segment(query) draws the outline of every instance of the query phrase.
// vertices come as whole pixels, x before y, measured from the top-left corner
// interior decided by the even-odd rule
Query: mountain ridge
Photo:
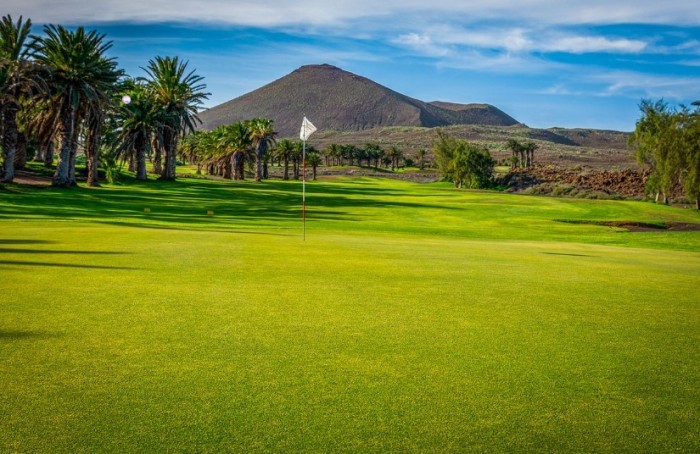
[[[514,126],[520,123],[496,107],[486,104],[461,104],[436,101],[428,103],[402,94],[362,76],[346,71],[331,65],[305,65],[280,78],[257,89],[199,113],[202,124],[201,129],[210,130],[221,125],[256,117],[272,118],[279,136],[284,137],[297,135],[302,116],[309,117],[320,130],[355,131],[391,126],[433,127],[466,124],[501,126]]]

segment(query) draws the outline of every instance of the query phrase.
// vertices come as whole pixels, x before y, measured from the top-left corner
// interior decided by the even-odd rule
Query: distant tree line
[[[276,142],[271,120],[258,118],[217,127],[210,131],[196,131],[185,137],[181,142],[179,151],[181,159],[197,165],[197,171],[235,180],[245,179],[246,162],[250,173],[255,172],[255,180],[268,179],[270,166],[284,167],[283,180],[300,179],[303,163],[303,142],[299,140],[282,139]],[[312,178],[316,179],[318,166],[350,166],[382,168],[393,171],[409,166],[417,165],[423,170],[428,163],[425,149],[418,150],[414,155],[415,161],[396,146],[391,146],[385,150],[377,144],[367,143],[362,147],[346,144],[331,144],[319,151],[314,146],[306,145],[306,163],[312,172]],[[265,153],[255,153],[261,144],[265,144]]]
[[[426,159],[427,152],[423,149],[419,150],[411,157],[395,145],[390,146],[386,150],[377,144],[367,143],[362,147],[351,145],[332,144],[320,151],[326,166],[337,166],[352,165],[389,169],[393,171],[409,166],[418,165],[419,169],[424,169],[427,162]]]
[[[120,158],[130,160],[136,168],[138,180],[146,180],[146,157],[152,159],[154,172],[164,179],[175,179],[178,143],[185,134],[194,130],[198,121],[197,110],[208,96],[201,77],[188,70],[188,64],[177,57],[154,57],[144,69],[148,77],[130,78],[107,53],[113,44],[102,34],[79,27],[72,31],[60,25],[45,25],[43,37],[31,36],[31,20],[19,18],[15,23],[8,14],[0,19],[0,142],[2,150],[1,181],[13,182],[16,169],[26,166],[29,150],[34,150],[34,160],[51,166],[57,154],[56,168],[52,181],[53,186],[65,187],[76,184],[76,166],[79,149],[83,150],[86,157],[85,169],[88,186],[99,186],[98,165],[109,168]]]
[[[657,101],[643,100],[640,105],[642,116],[637,122],[635,130],[629,140],[630,146],[634,149],[637,162],[648,167],[651,171],[646,188],[648,194],[658,202],[668,203],[670,194],[675,186],[681,186],[686,196],[700,209],[700,108],[691,109],[687,107],[673,108],[662,100]]]

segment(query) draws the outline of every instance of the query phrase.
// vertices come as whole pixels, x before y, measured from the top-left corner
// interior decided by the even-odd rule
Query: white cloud
[[[700,77],[664,76],[627,71],[614,71],[600,74],[589,77],[590,81],[602,84],[605,88],[597,94],[604,96],[615,96],[619,95],[632,97],[657,98],[663,98],[677,100],[686,100],[697,96],[700,85]]]
[[[560,69],[564,69],[568,66],[535,57],[531,55],[502,52],[493,53],[474,50],[470,50],[454,54],[447,58],[443,58],[436,64],[440,67],[504,74],[541,74]]]
[[[510,53],[531,52],[562,52],[579,54],[588,53],[641,53],[650,46],[646,41],[614,37],[582,35],[553,30],[514,28],[498,28],[492,27],[481,29],[472,28],[468,30],[444,26],[429,29],[421,34],[415,33],[405,34],[396,39],[395,43],[407,46],[419,51],[424,50],[427,54],[436,56],[441,54],[435,50],[445,50],[448,46],[469,48],[503,50]]]
[[[621,38],[610,38],[598,36],[560,36],[550,38],[550,40],[540,43],[538,50],[553,52],[565,52],[578,54],[587,53],[638,53],[644,51],[649,44],[640,40],[633,40]]]
[[[255,2],[220,0],[202,0],[194,2],[190,0],[91,0],[88,4],[83,0],[11,0],[3,9],[14,16],[23,15],[38,23],[63,23],[68,24],[122,21],[139,22],[179,21],[192,22],[208,22],[267,27],[286,25],[332,25],[356,21],[354,25],[361,24],[361,19],[391,16],[391,20],[403,21],[409,16],[413,22],[423,19],[438,22],[466,21],[471,22],[495,19],[506,19],[547,25],[566,24],[609,24],[624,23],[676,24],[695,25],[700,24],[700,8],[691,0],[589,0],[585,2],[578,0],[522,0],[518,2],[511,0],[474,0],[467,2],[460,0],[384,0],[380,2],[365,0],[297,0],[293,2],[286,0],[263,0]]]
[[[436,44],[430,36],[424,34],[414,33],[409,33],[400,36],[392,41],[396,44],[404,46],[417,51],[425,55],[436,57],[442,57],[451,54],[451,50],[445,45]]]

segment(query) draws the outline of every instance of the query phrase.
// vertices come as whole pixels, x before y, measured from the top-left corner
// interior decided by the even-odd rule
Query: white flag
[[[312,133],[316,131],[318,129],[305,117],[304,117],[300,133],[300,139],[306,141]]]

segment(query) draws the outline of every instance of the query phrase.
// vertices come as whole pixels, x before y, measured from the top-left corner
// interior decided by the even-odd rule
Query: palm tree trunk
[[[167,130],[164,134],[164,138],[165,166],[161,178],[167,180],[174,180],[176,173],[176,159],[177,141],[177,137],[174,131]]]
[[[74,155],[73,149],[77,146],[76,142],[75,113],[74,109],[70,109],[62,114],[60,119],[61,125],[59,152],[57,167],[52,179],[52,185],[59,187],[68,187],[71,185],[70,172],[70,166],[71,156]]]
[[[98,119],[98,123],[91,125],[88,131],[86,139],[86,146],[85,148],[87,160],[87,168],[88,172],[87,179],[87,187],[100,187],[98,170],[99,162],[99,146],[101,131],[101,127]]]
[[[12,106],[7,106],[3,111],[4,128],[2,136],[2,144],[4,163],[2,182],[12,182],[14,178],[15,168],[14,166],[18,132],[16,120],[17,109]]]
[[[284,159],[284,175],[283,179],[285,180],[289,180],[289,158],[287,154],[285,152]]]
[[[154,153],[153,164],[153,173],[161,175],[163,170],[162,167],[162,149],[159,145],[159,141],[154,137],[152,141],[152,149]]]
[[[137,180],[142,181],[147,181],[146,162],[146,144],[147,138],[145,134],[139,133],[135,139],[134,145],[136,157],[136,164]]]
[[[55,146],[53,141],[52,139],[46,147],[44,157],[44,165],[45,167],[49,167],[53,164],[54,154],[54,150]]]
[[[256,148],[256,175],[255,180],[258,182],[262,181],[263,173],[263,168],[264,150],[262,144],[265,142],[261,140]]]
[[[232,160],[227,159],[222,162],[223,172],[223,178],[228,179],[232,179]]]
[[[14,164],[15,170],[20,170],[26,168],[27,158],[27,139],[25,134],[21,132],[18,132],[17,135],[16,147],[14,160]]]
[[[70,185],[73,186],[77,185],[76,172],[77,145],[77,137],[76,140],[76,146],[71,151],[69,163],[69,173]]]
[[[234,152],[232,157],[233,175],[235,181],[242,179],[240,174],[242,169],[242,153],[239,151]]]

